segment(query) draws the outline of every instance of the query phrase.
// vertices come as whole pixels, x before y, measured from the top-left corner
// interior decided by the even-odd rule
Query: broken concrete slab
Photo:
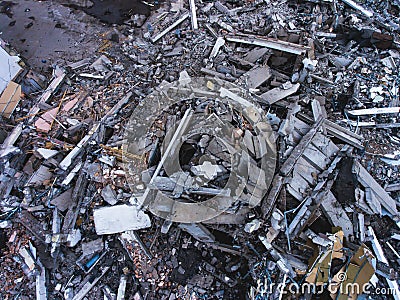
[[[101,194],[103,198],[107,203],[111,205],[115,205],[118,201],[117,196],[117,194],[111,186],[109,184],[105,186],[102,191]]]
[[[241,80],[245,82],[245,83],[249,89],[253,89],[257,88],[269,79],[272,75],[269,67],[265,66],[259,66],[254,68],[242,75]]]
[[[293,84],[289,83],[284,86],[272,89],[260,95],[260,97],[262,101],[268,104],[272,104],[281,100],[297,92],[300,87],[300,83]]]
[[[71,206],[72,202],[72,189],[69,189],[67,190],[51,200],[50,203],[55,206],[61,211],[65,211]]]

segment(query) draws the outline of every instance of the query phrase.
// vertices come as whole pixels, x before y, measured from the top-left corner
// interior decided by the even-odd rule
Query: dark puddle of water
[[[131,15],[140,14],[148,16],[151,10],[151,7],[143,3],[139,0],[91,0],[94,4],[91,8],[75,7],[76,8],[84,11],[88,14],[95,17],[103,22],[110,24],[122,24],[125,20],[129,19]],[[148,3],[154,4],[155,3],[151,0]]]

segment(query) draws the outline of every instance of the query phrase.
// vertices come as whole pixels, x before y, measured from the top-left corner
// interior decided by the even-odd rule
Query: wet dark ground
[[[14,1],[12,5],[2,5],[3,13],[0,13],[0,38],[10,43],[22,57],[34,70],[45,73],[47,69],[51,69],[52,64],[58,64],[62,65],[97,55],[96,51],[101,44],[100,35],[110,30],[108,26],[103,26],[94,18],[89,16],[82,11],[69,8],[53,1],[43,1],[25,0],[23,1]]]
[[[121,24],[133,15],[137,14],[149,16],[151,10],[158,7],[158,0],[148,0],[146,4],[139,0],[90,0],[94,4],[90,7],[84,7],[85,0],[71,0],[39,1],[35,0],[13,1],[0,1],[0,37],[11,44],[28,64],[35,70],[44,73],[50,69],[53,63],[64,65],[69,62],[76,61],[96,55],[96,51],[102,43],[101,36],[106,36],[112,29],[110,24]]]
[[[101,21],[110,24],[121,24],[132,15],[136,14],[140,14],[148,16],[151,10],[151,7],[139,0],[90,0],[95,4],[89,8],[78,8],[84,11],[88,14],[93,16],[97,18]],[[153,1],[149,0],[148,3],[153,4],[158,4]]]

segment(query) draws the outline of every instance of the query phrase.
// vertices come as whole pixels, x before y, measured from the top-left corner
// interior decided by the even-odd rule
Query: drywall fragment
[[[151,222],[149,216],[135,206],[123,205],[118,205],[116,206],[108,207],[104,207],[97,209],[95,209],[93,214],[96,232],[98,234],[110,234],[117,233],[130,230],[136,230],[151,227]]]

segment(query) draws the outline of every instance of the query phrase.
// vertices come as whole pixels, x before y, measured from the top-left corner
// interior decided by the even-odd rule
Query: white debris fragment
[[[58,154],[59,152],[57,150],[53,150],[44,148],[39,148],[35,150],[42,158],[47,159],[51,158]]]
[[[382,157],[381,160],[387,164],[394,166],[399,166],[400,164],[400,151],[396,151],[392,154],[387,154]]]
[[[259,229],[261,225],[261,224],[260,220],[256,219],[253,220],[245,225],[244,230],[245,232],[250,233],[251,233]]]
[[[149,216],[135,206],[123,205],[117,205],[119,206],[105,207],[95,209],[93,214],[96,232],[98,235],[105,234],[110,234],[117,233],[130,230],[136,230],[151,227],[151,222]]]
[[[66,239],[66,243],[68,247],[75,247],[81,239],[82,237],[81,233],[79,229],[73,229],[71,233],[68,234]]]
[[[199,176],[203,176],[207,179],[209,180],[213,180],[218,174],[218,173],[223,172],[223,170],[219,165],[215,165],[208,161],[204,161],[202,165],[194,166],[191,169],[191,170],[195,175]]]

